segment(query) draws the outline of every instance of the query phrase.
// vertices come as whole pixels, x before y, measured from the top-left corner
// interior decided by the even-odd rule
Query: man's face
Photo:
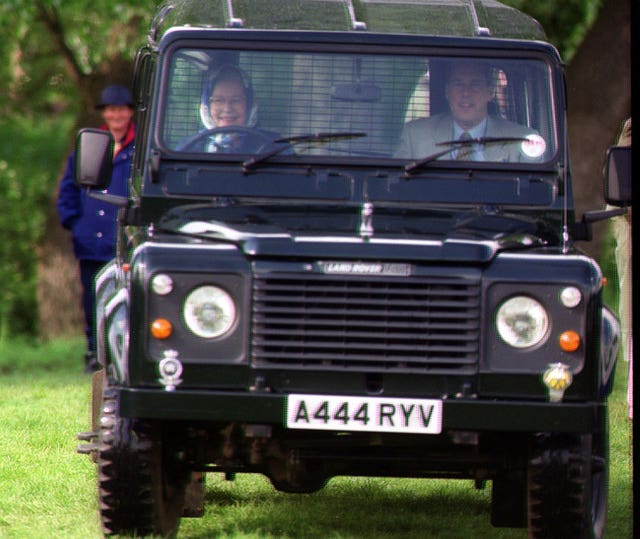
[[[128,106],[107,105],[102,112],[102,116],[109,130],[113,133],[117,133],[119,134],[126,130],[132,118],[134,113],[133,109]]]
[[[490,87],[481,68],[471,63],[464,63],[453,68],[446,87],[446,96],[454,119],[463,129],[469,129],[480,123],[487,114],[487,105],[493,98],[493,91]]]
[[[237,126],[241,126],[245,125],[247,114],[247,101],[244,89],[241,83],[231,80],[224,80],[217,83],[210,98],[210,113],[217,127]]]

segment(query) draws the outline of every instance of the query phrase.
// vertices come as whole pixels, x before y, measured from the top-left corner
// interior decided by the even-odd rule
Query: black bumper
[[[171,392],[153,389],[120,388],[120,414],[124,417],[192,421],[236,422],[285,426],[286,404],[286,394],[246,393],[216,391],[178,390]],[[577,403],[562,403],[507,401],[484,401],[469,399],[443,400],[442,430],[451,430],[529,432],[564,432],[587,433],[597,429],[598,409],[607,405],[599,402]]]

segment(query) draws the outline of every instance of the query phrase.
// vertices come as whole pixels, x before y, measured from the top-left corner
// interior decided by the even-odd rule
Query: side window
[[[416,119],[429,117],[431,115],[430,98],[430,75],[428,62],[425,62],[425,70],[420,76],[410,97],[408,102],[404,121],[408,122]]]
[[[133,84],[133,92],[136,110],[136,115],[135,120],[137,124],[135,146],[136,150],[132,173],[134,181],[134,187],[139,188],[139,184],[143,173],[145,154],[144,150],[147,144],[149,133],[148,125],[151,88],[152,80],[156,63],[156,59],[149,49],[141,49],[136,60],[136,67],[134,73],[138,74]]]
[[[165,144],[171,148],[176,148],[185,138],[198,132],[203,128],[199,116],[199,109],[203,70],[199,64],[195,63],[188,58],[176,55],[172,64],[163,113],[164,117],[162,136]]]
[[[493,88],[495,96],[493,102],[493,110],[489,111],[494,116],[504,119],[513,119],[513,109],[512,96],[509,91],[509,82],[506,73],[501,69],[496,69],[494,72]]]

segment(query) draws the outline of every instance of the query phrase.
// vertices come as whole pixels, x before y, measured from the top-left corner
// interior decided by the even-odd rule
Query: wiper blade
[[[303,142],[325,142],[343,139],[359,138],[367,136],[367,134],[363,132],[321,132],[317,133],[314,133],[302,135],[292,136],[276,139],[273,141],[277,143],[283,142],[295,144]]]
[[[479,137],[463,140],[453,140],[440,142],[435,145],[440,146],[448,146],[445,150],[440,151],[407,165],[403,168],[408,175],[423,168],[430,163],[442,156],[452,152],[463,146],[468,146],[476,144],[486,145],[491,144],[509,142],[518,142],[527,141],[528,139],[524,137]]]
[[[298,144],[316,142],[322,143],[339,140],[344,140],[368,136],[363,132],[320,132],[309,134],[292,136],[275,139],[272,143],[283,144],[283,145],[274,149],[251,158],[242,163],[243,170],[247,171],[277,155]]]

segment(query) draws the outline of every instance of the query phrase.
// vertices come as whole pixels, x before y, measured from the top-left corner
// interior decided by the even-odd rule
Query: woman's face
[[[240,82],[232,80],[222,80],[216,84],[210,98],[210,113],[217,127],[240,126],[244,126],[247,118],[247,100],[244,88]]]

